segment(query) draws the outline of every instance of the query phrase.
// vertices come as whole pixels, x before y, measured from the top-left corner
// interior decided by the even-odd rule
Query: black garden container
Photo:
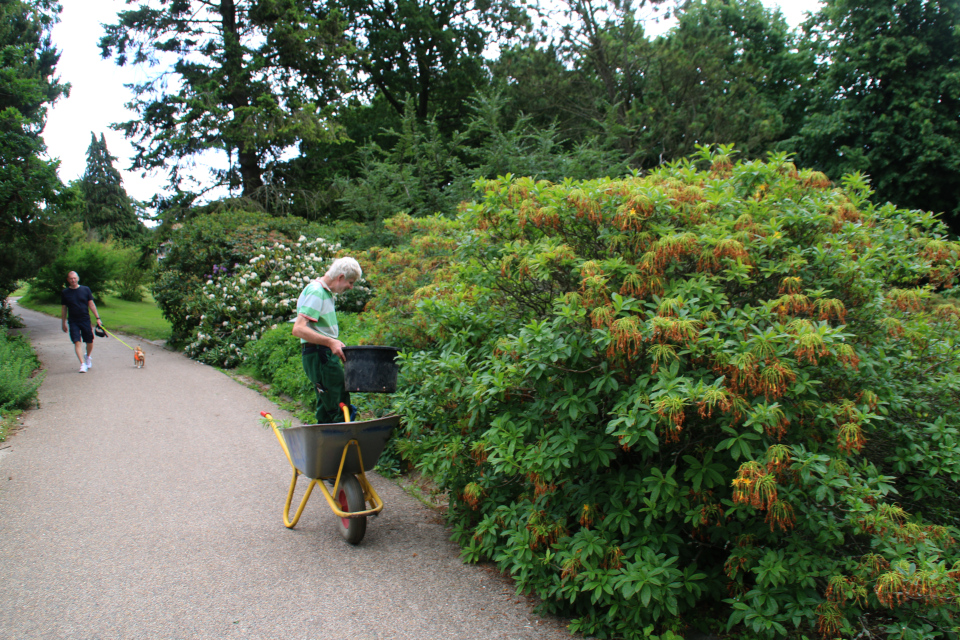
[[[394,347],[386,346],[344,346],[343,350],[346,360],[344,364],[345,384],[347,392],[386,393],[392,393],[396,391],[397,379],[399,364],[395,361],[400,349]]]

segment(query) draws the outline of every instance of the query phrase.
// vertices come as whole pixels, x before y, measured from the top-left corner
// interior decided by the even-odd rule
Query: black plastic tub
[[[347,361],[344,363],[345,385],[347,392],[384,393],[392,393],[396,391],[397,379],[399,364],[395,361],[400,349],[394,347],[386,346],[344,346],[343,351]]]

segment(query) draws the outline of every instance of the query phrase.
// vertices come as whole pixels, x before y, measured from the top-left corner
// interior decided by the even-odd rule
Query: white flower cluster
[[[302,236],[297,242],[262,245],[255,250],[259,253],[243,264],[234,265],[233,273],[225,272],[208,280],[195,306],[189,309],[190,315],[202,318],[193,340],[185,349],[186,355],[207,363],[225,367],[235,367],[243,361],[243,346],[248,342],[258,339],[263,332],[293,317],[300,292],[310,281],[323,275],[341,245],[328,243],[320,238],[311,241]]]

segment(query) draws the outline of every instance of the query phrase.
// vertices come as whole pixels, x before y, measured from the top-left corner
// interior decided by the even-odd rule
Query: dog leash
[[[117,336],[108,330],[101,324],[101,328],[109,335],[115,338],[127,347],[128,349],[133,350],[133,348],[131,347],[125,342]]]

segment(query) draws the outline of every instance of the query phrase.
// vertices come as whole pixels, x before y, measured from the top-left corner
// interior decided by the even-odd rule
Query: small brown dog
[[[135,364],[138,369],[143,367],[145,363],[144,353],[139,345],[134,348],[134,360]]]

